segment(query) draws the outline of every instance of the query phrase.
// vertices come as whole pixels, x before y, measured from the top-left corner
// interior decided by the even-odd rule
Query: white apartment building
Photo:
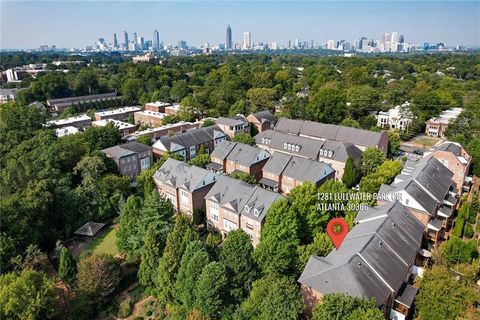
[[[401,105],[398,105],[391,109],[387,111],[380,111],[377,116],[377,126],[381,127],[385,129],[397,129],[402,131],[406,131],[410,126],[413,120],[413,115],[410,109],[410,102],[406,102]]]

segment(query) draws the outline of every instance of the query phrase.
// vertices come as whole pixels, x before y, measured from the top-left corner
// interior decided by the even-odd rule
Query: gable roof
[[[311,257],[298,281],[303,284],[308,286],[323,294],[342,292],[354,296],[375,298],[378,306],[383,306],[391,293],[396,292],[400,289],[414,261],[417,252],[421,245],[424,227],[404,206],[397,202],[370,209],[374,218],[358,220],[356,225],[350,230],[340,248],[333,251],[325,257]]]
[[[168,151],[177,151],[181,149],[188,148],[192,146],[196,146],[201,144],[205,144],[218,138],[226,137],[217,124],[212,126],[199,128],[194,129],[181,133],[176,134],[170,137],[164,137],[158,140],[152,147],[162,149],[161,146],[162,146]]]
[[[222,141],[215,149],[212,153],[211,157],[223,160],[233,161],[242,165],[247,166],[254,164],[270,157],[270,154],[266,151],[259,148],[238,142]]]
[[[351,143],[357,145],[368,147],[374,147],[379,146],[386,133],[384,132],[374,132],[367,130],[330,124],[327,124],[304,120],[297,120],[282,118],[278,120],[275,130],[291,134],[303,136],[307,136],[315,138],[332,140]]]
[[[152,148],[151,147],[144,144],[139,143],[134,141],[133,141],[120,145],[123,148],[139,153],[141,153],[152,150]]]
[[[255,140],[257,145],[263,145],[277,151],[300,156],[314,160],[318,160],[320,158],[327,158],[341,162],[346,162],[348,157],[352,157],[355,163],[359,164],[362,153],[362,151],[352,144],[344,142],[325,140],[325,141],[293,135],[278,131],[271,130],[267,130],[256,135]],[[295,149],[288,150],[288,145],[293,146]]]
[[[462,149],[461,145],[451,142],[447,141],[437,146],[434,146],[433,149],[438,150],[450,152],[457,156],[461,156],[462,154]]]
[[[216,181],[218,176],[218,175],[202,168],[190,165],[182,161],[181,161],[170,158],[154,173],[153,178],[156,183],[164,183],[176,188],[181,188],[186,190],[192,192]]]
[[[292,155],[283,154],[276,151],[264,166],[263,171],[271,173],[275,175],[282,175],[302,182],[309,181],[313,183],[317,183],[333,172],[334,172],[333,168],[328,164]]]
[[[273,114],[269,111],[267,110],[263,110],[265,111],[260,111],[252,114],[253,116],[259,123],[270,122],[272,123],[275,122],[275,118]]]
[[[103,148],[102,152],[115,159],[118,160],[123,157],[124,157],[137,154],[137,152],[131,150],[126,148],[124,148],[120,145],[119,145],[108,148],[104,149]]]
[[[433,157],[426,157],[417,162],[413,161],[407,161],[401,173],[390,186],[382,185],[379,192],[382,193],[396,193],[404,190],[416,201],[424,208],[427,214],[432,215],[442,204],[444,199],[449,193],[452,183],[453,173],[439,161]]]
[[[282,197],[280,194],[255,186],[250,185],[240,180],[222,175],[218,179],[214,186],[210,190],[204,198],[214,201],[223,207],[239,215],[244,215],[261,222],[264,218],[271,204],[277,199]]]
[[[232,127],[242,125],[246,123],[247,123],[247,121],[243,116],[239,115],[237,115],[237,116],[229,118],[225,117],[220,117],[216,120],[216,124],[230,126]]]

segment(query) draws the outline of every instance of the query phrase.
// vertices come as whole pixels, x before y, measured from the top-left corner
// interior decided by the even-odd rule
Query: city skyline
[[[454,46],[459,44],[470,46],[480,45],[479,18],[477,14],[480,4],[476,2],[460,2],[456,3],[423,1],[417,2],[369,2],[365,3],[353,2],[302,2],[294,5],[294,11],[290,2],[275,3],[269,2],[209,2],[202,4],[195,2],[114,2],[105,3],[83,2],[66,3],[50,2],[17,2],[1,1],[1,25],[2,35],[0,45],[1,49],[36,48],[44,44],[70,48],[81,48],[91,44],[93,40],[102,37],[109,43],[113,43],[113,33],[117,34],[118,44],[124,43],[124,36],[118,36],[126,29],[131,36],[134,32],[148,40],[154,39],[151,30],[159,30],[161,43],[178,43],[181,39],[198,46],[206,42],[213,44],[226,43],[226,26],[231,25],[233,44],[243,42],[244,32],[251,32],[251,41],[274,41],[284,45],[290,39],[312,40],[318,43],[325,43],[330,39],[350,41],[364,36],[374,39],[381,39],[384,32],[402,31],[409,42],[420,44],[424,42],[444,42],[448,45]],[[32,27],[36,20],[28,18],[33,14],[41,14],[47,9],[57,18]],[[58,28],[59,23],[65,20],[75,21]],[[121,19],[126,13],[130,13],[129,20]],[[108,9],[108,17],[101,14]],[[322,13],[313,21],[318,12]],[[268,14],[263,20],[259,18]],[[27,28],[31,32],[23,32]],[[75,34],[74,38],[67,35]],[[72,27],[77,29],[70,32]],[[76,18],[70,19],[73,14]]]

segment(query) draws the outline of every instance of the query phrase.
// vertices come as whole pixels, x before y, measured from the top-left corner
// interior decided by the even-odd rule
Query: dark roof
[[[130,142],[120,145],[120,147],[133,151],[139,153],[143,153],[143,152],[152,150],[152,147],[133,141],[131,142]]]
[[[342,292],[349,295],[375,298],[379,306],[383,306],[391,293],[400,289],[414,261],[417,252],[421,245],[424,227],[404,206],[397,202],[394,204],[384,205],[375,209],[382,212],[376,212],[374,217],[360,221],[350,230],[340,248],[331,252],[325,257],[311,257],[298,281],[310,287],[323,294]]]
[[[264,177],[265,178],[263,178],[259,180],[259,184],[264,185],[275,188],[276,187],[278,187],[278,182],[274,180],[269,179]]]
[[[436,150],[438,150],[450,152],[457,156],[462,156],[462,147],[457,144],[458,143],[449,142],[445,142],[433,148]]]
[[[278,131],[271,130],[267,130],[256,135],[255,138],[256,144],[266,146],[276,151],[296,155],[314,160],[323,159],[330,159],[345,163],[350,156],[353,159],[355,164],[359,164],[361,159],[362,151],[354,145],[349,143],[327,140],[320,140],[293,135]],[[295,148],[288,150],[288,145],[292,146]]]
[[[220,117],[216,120],[216,124],[224,125],[229,126],[235,126],[242,125],[248,122],[246,120],[243,116],[235,116],[237,117],[230,118],[224,117]]]
[[[67,105],[77,101],[90,100],[94,100],[98,99],[115,97],[117,96],[116,92],[109,92],[111,93],[106,93],[90,95],[80,96],[71,97],[67,97],[55,99],[51,99],[47,100],[47,104],[51,106],[52,105]]]
[[[192,192],[205,186],[214,183],[217,179],[217,175],[205,169],[188,164],[182,161],[177,160],[170,158],[154,173],[153,178],[156,183],[161,183],[168,184],[176,188],[181,188]]]
[[[266,151],[262,149],[252,146],[237,142],[223,141],[217,145],[215,149],[211,154],[211,157],[218,159],[232,161],[248,167],[251,165],[269,158],[270,154]]]
[[[404,283],[400,290],[395,299],[398,303],[400,303],[409,308],[411,308],[416,295],[418,291],[418,289],[406,283]]]
[[[77,230],[73,234],[80,235],[94,237],[105,225],[104,223],[88,222],[82,226]]]
[[[181,149],[208,143],[220,137],[225,137],[225,135],[217,125],[213,125],[213,126],[198,128],[187,131],[183,133],[179,133],[174,135],[170,137],[164,137],[157,141],[164,145],[166,149],[173,152],[178,150],[179,147]]]
[[[267,121],[272,123],[275,121],[275,117],[274,116],[270,111],[266,110],[264,111],[260,111],[252,114],[260,123],[263,123]]]
[[[206,168],[208,169],[217,171],[222,170],[223,166],[224,165],[218,164],[220,163],[210,162],[211,163],[207,164]]]
[[[366,130],[330,124],[327,124],[303,120],[295,120],[283,118],[278,120],[274,130],[285,132],[291,134],[308,136],[317,138],[333,140],[342,142],[346,142],[367,147],[374,147],[379,145],[383,136],[387,134],[384,132],[374,132]]]
[[[221,206],[239,215],[244,215],[261,222],[264,218],[271,204],[276,200],[283,197],[280,194],[255,186],[250,185],[240,180],[234,179],[227,176],[220,176],[218,180],[205,197],[205,198],[216,202]]]
[[[117,145],[106,149],[103,149],[102,152],[103,152],[109,156],[117,160],[123,157],[132,155],[136,154],[136,152],[125,148],[122,148],[121,145]]]

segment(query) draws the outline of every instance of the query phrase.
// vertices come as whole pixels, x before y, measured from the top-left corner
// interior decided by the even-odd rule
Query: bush
[[[75,298],[70,304],[66,319],[69,320],[89,320],[94,318],[94,308],[92,300],[83,294],[78,294]]]
[[[474,233],[473,227],[472,224],[468,223],[465,225],[464,236],[468,238],[472,238],[472,237]]]
[[[204,223],[206,218],[206,214],[205,209],[198,209],[194,210],[192,219],[194,224],[196,225],[200,225]]]
[[[478,220],[477,218],[476,227],[476,232],[479,233],[480,233],[480,217]]]
[[[454,236],[458,237],[462,237],[464,224],[464,218],[459,216],[460,217],[457,217],[454,229],[452,233]]]
[[[131,315],[132,311],[132,301],[129,299],[127,299],[121,302],[119,307],[118,314],[117,314],[119,318],[125,318]]]

